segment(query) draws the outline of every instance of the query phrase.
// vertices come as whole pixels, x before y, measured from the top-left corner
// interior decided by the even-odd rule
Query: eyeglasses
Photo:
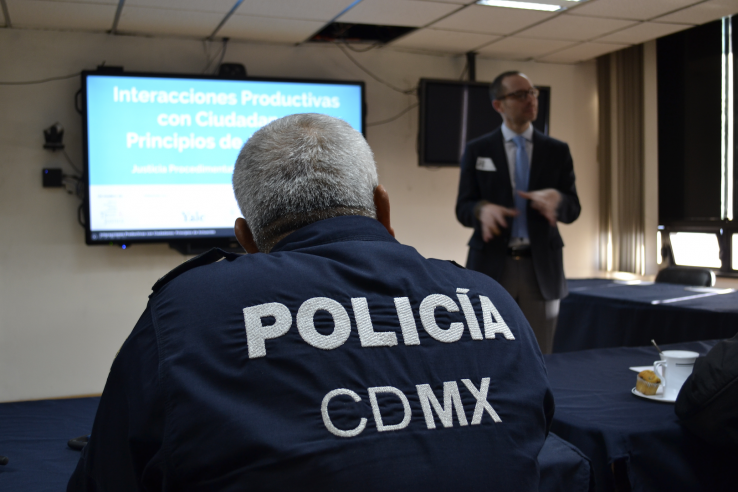
[[[529,96],[536,98],[538,97],[540,91],[536,88],[532,88],[528,90],[522,90],[506,94],[497,98],[497,100],[503,100],[507,98],[512,98],[522,102],[528,99]]]

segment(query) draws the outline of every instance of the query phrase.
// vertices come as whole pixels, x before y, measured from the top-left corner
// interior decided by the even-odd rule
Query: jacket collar
[[[372,218],[361,216],[342,216],[333,218],[321,220],[301,228],[289,234],[275,245],[271,252],[292,251],[329,243],[334,243],[346,241],[370,241],[397,242],[380,222]]]

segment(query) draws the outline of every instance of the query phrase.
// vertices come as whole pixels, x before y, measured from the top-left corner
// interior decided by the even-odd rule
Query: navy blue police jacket
[[[147,307],[113,363],[101,400],[89,441],[68,486],[68,491],[201,491],[296,490],[345,491],[407,490],[430,491],[468,490],[533,491],[538,489],[538,454],[546,438],[554,406],[542,356],[530,328],[514,301],[493,279],[446,261],[428,259],[393,239],[378,221],[364,217],[340,217],[315,222],[288,235],[269,254],[231,255],[211,264],[214,254],[185,263],[156,283]]]

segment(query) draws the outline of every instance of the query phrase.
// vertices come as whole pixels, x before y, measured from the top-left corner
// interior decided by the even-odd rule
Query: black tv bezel
[[[429,83],[434,84],[441,84],[461,86],[473,86],[490,88],[492,82],[472,81],[468,81],[449,79],[439,79],[421,78],[418,85],[419,105],[419,119],[417,149],[418,159],[418,166],[423,167],[438,168],[442,167],[447,168],[459,167],[460,163],[441,164],[433,162],[426,162],[425,157],[426,113],[427,109],[427,102],[426,98],[428,93],[426,88]],[[550,117],[551,87],[535,85],[538,89],[547,93],[548,99],[548,110],[545,117],[545,126],[547,130],[550,130]]]
[[[84,191],[82,203],[84,217],[85,239],[85,244],[89,246],[98,246],[111,245],[120,246],[134,244],[156,244],[167,243],[174,249],[184,254],[197,254],[213,247],[218,247],[231,250],[241,250],[234,235],[228,237],[222,236],[217,236],[198,239],[180,239],[134,238],[130,240],[93,240],[90,224],[89,183],[89,156],[87,98],[87,76],[119,77],[169,78],[174,79],[217,80],[223,81],[309,83],[359,86],[361,93],[361,132],[366,139],[366,119],[367,111],[365,82],[357,80],[321,79],[276,77],[250,77],[243,78],[221,77],[216,75],[123,71],[106,69],[95,71],[81,71],[81,104],[80,111],[82,116],[83,176]]]

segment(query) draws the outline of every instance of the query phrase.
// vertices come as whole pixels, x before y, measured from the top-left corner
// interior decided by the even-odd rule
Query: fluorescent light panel
[[[478,0],[476,3],[480,5],[520,9],[544,11],[555,11],[562,10],[564,7],[557,5],[524,2],[520,1],[506,0]]]

